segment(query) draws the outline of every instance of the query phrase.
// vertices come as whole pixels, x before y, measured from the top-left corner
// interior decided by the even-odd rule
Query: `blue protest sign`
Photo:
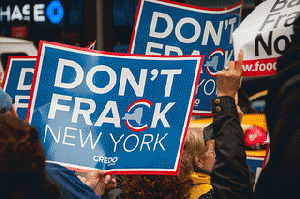
[[[41,41],[35,69],[27,117],[28,121],[38,130],[47,155],[47,161],[53,161],[69,167],[85,170],[98,169],[109,170],[113,173],[144,174],[176,174],[179,170],[178,166],[183,145],[184,136],[187,130],[192,111],[197,82],[200,74],[203,56],[183,56],[179,57],[151,56],[142,56],[126,54],[107,53],[60,44]]]
[[[96,41],[95,39],[95,41],[88,45],[86,48],[91,49],[95,50],[93,49],[95,49]]]
[[[35,65],[36,60],[37,56],[10,56],[8,60],[6,69],[2,85],[3,90],[11,96],[15,101],[15,106],[18,116],[25,121],[27,112],[31,86]],[[93,49],[95,48],[96,40],[89,45],[85,48]]]
[[[226,8],[216,9],[203,8],[169,1],[147,0],[141,0],[137,11],[135,27],[130,46],[129,52],[133,54],[158,55],[205,55],[203,63],[203,67],[200,79],[198,85],[193,114],[206,115],[211,115],[211,101],[216,95],[216,75],[218,71],[223,70],[224,66],[228,65],[228,62],[234,59],[233,47],[231,33],[239,26],[242,2]]]
[[[247,162],[248,164],[252,169],[255,175],[255,180],[256,182],[260,174],[263,167],[264,157],[255,157],[247,156]]]
[[[32,56],[20,56],[16,57],[12,56],[9,58],[4,77],[2,86],[3,90],[11,96],[15,101],[15,105],[16,111],[19,117],[24,120],[26,119],[27,110],[30,96],[30,92],[32,81],[34,70],[36,59],[36,57]]]

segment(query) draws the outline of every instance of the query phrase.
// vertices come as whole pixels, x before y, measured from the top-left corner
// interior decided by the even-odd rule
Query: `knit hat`
[[[6,111],[9,111],[11,109],[12,105],[12,98],[0,88],[0,110],[4,109],[2,108],[5,107]]]

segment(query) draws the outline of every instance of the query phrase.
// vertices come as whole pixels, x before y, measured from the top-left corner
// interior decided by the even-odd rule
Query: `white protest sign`
[[[288,44],[292,41],[293,29],[293,23],[300,13],[300,1],[292,0],[267,0],[256,7],[254,11],[244,19],[238,28],[232,33],[233,39],[235,60],[237,60],[239,50],[244,48],[245,54],[243,66],[244,68],[243,76],[256,76],[271,75],[275,73],[276,69],[277,60],[285,51]]]

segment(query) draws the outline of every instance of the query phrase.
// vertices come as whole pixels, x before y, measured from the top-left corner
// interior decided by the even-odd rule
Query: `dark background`
[[[114,52],[128,52],[128,49],[135,21],[135,16],[138,3],[138,0],[61,0],[56,0],[62,5],[64,13],[63,17],[59,23],[52,23],[47,14],[47,9],[53,0],[25,0],[21,2],[18,0],[11,0],[0,3],[0,35],[10,37],[20,38],[33,41],[37,47],[40,40],[50,41],[85,47],[97,40],[96,49],[99,50]],[[237,0],[180,0],[174,1],[203,7],[217,8],[226,7],[241,2]],[[252,12],[256,5],[262,2],[262,0],[247,0],[243,1],[242,20],[250,13]],[[38,4],[44,4],[44,10],[45,21],[41,22],[34,21],[34,14],[33,7]],[[10,6],[10,16],[19,11],[23,15],[23,20],[15,19],[9,21],[5,13]],[[30,21],[25,20],[25,16],[22,9],[26,4],[30,4]],[[55,15],[58,11],[54,9],[52,11]]]

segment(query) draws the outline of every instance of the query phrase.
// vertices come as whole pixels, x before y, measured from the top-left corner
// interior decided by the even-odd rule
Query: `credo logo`
[[[100,162],[104,164],[114,164],[118,161],[119,157],[110,157],[98,156],[94,156],[93,159],[95,162]]]

